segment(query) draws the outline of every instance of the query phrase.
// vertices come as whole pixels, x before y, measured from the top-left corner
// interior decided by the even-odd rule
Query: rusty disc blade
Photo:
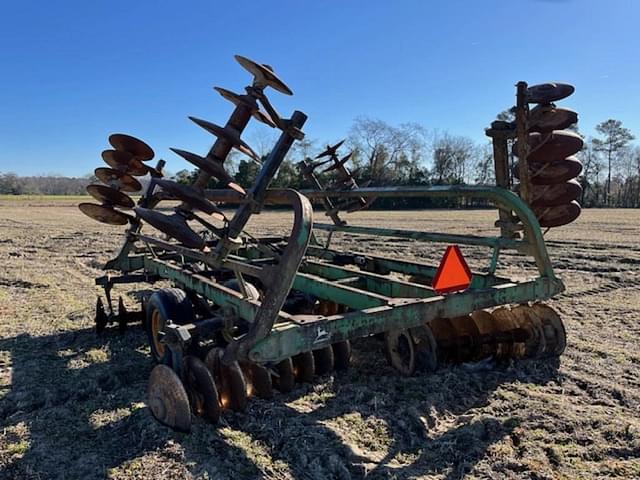
[[[154,156],[153,150],[144,142],[132,136],[124,134],[113,134],[109,136],[109,142],[116,150],[128,152],[138,159],[144,161],[151,160]]]
[[[247,384],[242,371],[238,362],[236,361],[229,365],[223,364],[221,359],[224,353],[223,349],[219,347],[215,347],[210,349],[205,358],[205,362],[206,366],[209,370],[219,386],[220,405],[224,408],[228,408],[235,411],[245,411],[247,404]]]
[[[293,93],[289,87],[281,80],[269,66],[263,64],[259,64],[241,55],[235,55],[235,58],[241,66],[254,76],[254,85],[258,87],[264,87],[268,86],[286,95],[293,95]]]
[[[120,170],[126,167],[129,163],[134,157],[131,153],[124,151],[116,150],[112,149],[108,149],[103,151],[101,155],[104,161],[112,168]]]
[[[580,204],[575,200],[566,204],[553,207],[543,208],[534,208],[534,212],[538,220],[541,227],[547,228],[563,226],[576,220],[581,212]]]
[[[152,371],[149,379],[148,394],[148,405],[153,415],[157,420],[173,429],[186,432],[190,431],[191,421],[191,415],[188,396],[182,383],[174,371],[166,365],[156,365]]]
[[[574,124],[578,121],[578,113],[569,109],[557,107],[551,104],[537,106],[530,111],[529,120],[529,130],[532,132],[549,132],[555,130],[562,130]]]
[[[346,163],[351,157],[353,153],[354,152],[351,152],[341,159],[323,170],[323,172],[326,172],[338,169],[344,166]]]
[[[525,342],[525,353],[527,357],[538,357],[544,353],[546,344],[542,327],[542,323],[538,317],[528,305],[518,305],[511,310],[512,317],[516,324],[527,332],[528,339]]]
[[[563,183],[551,185],[533,185],[530,190],[531,200],[532,207],[550,207],[562,205],[570,202],[579,199],[582,193],[582,188],[580,184],[577,180],[573,179]]]
[[[157,229],[180,242],[187,247],[192,248],[202,249],[205,244],[204,240],[188,225],[186,220],[183,216],[178,214],[166,215],[154,210],[138,207],[133,209],[138,216]]]
[[[194,187],[177,183],[169,180],[159,179],[155,181],[164,190],[195,208],[209,215],[216,214],[218,218],[223,219],[226,218],[222,213],[213,203],[206,199],[202,190],[199,190]]]
[[[235,183],[235,179],[225,170],[221,162],[210,160],[193,153],[175,148],[169,148],[175,153],[210,175],[216,178],[227,185],[228,187],[245,195],[246,193],[244,189]]]
[[[216,423],[220,416],[221,411],[218,392],[212,375],[203,361],[193,355],[188,355],[183,358],[183,363],[186,392],[189,398],[192,409],[196,414],[205,418],[212,423]]]
[[[271,375],[268,369],[261,365],[251,362],[246,361],[239,363],[242,369],[247,382],[247,394],[249,397],[254,396],[264,399],[269,399],[273,398],[273,388]]]
[[[322,152],[315,157],[316,159],[321,158],[327,156],[332,156],[336,155],[337,151],[340,147],[346,140],[347,139],[345,139],[332,146],[328,145],[325,151]]]
[[[568,157],[568,158],[545,163],[529,163],[530,180],[533,185],[550,185],[565,182],[578,176],[582,171],[582,163],[574,157]],[[518,162],[514,167],[514,174],[515,178],[520,178]]]
[[[102,159],[112,168],[134,176],[143,176],[149,173],[150,167],[147,166],[129,152],[116,150],[106,150],[102,152]]]
[[[513,317],[509,308],[503,306],[497,308],[491,313],[496,323],[497,331],[502,333],[514,331],[518,326]],[[520,358],[524,356],[525,348],[523,343],[510,342],[508,343],[501,344],[497,355],[501,358]]]
[[[540,303],[534,303],[531,308],[534,314],[535,313],[542,323],[542,327],[544,334],[546,344],[545,355],[558,356],[562,354],[566,347],[566,331],[562,320],[556,311],[548,305]]]
[[[234,129],[227,127],[222,127],[210,122],[190,116],[189,119],[210,133],[226,141],[234,148],[248,156],[257,162],[261,162],[259,155],[255,152],[240,138],[240,134]]]
[[[99,222],[111,225],[124,225],[128,223],[130,217],[124,213],[116,210],[112,207],[107,205],[99,205],[85,202],[78,205],[79,209],[86,215]]]
[[[492,315],[488,312],[484,310],[478,310],[471,313],[471,317],[480,335],[485,335],[490,336],[499,330],[499,325]],[[506,348],[502,344],[496,343],[487,343],[481,347],[482,355],[488,357],[497,354],[498,350]]]
[[[219,87],[213,87],[224,98],[237,106],[244,106],[250,109],[253,117],[257,120],[275,129],[276,125],[269,114],[260,109],[259,106],[254,97],[247,95],[240,95],[229,90]]]
[[[548,82],[550,83],[539,84],[528,87],[527,92],[527,101],[530,103],[550,103],[570,96],[576,90],[572,85],[558,82]]]
[[[584,143],[582,138],[577,134],[572,132],[560,130],[545,134],[537,133],[533,133],[529,134],[529,142],[530,150],[527,161],[531,162],[550,162],[566,158],[576,153],[582,149]],[[514,143],[513,152],[517,157],[517,146],[518,142]]]
[[[136,158],[134,156],[124,171],[128,174],[134,176],[144,176],[151,172],[149,167]]]
[[[312,383],[315,373],[315,363],[313,353],[309,351],[303,352],[292,357],[292,359],[296,381],[300,383]]]
[[[107,186],[103,185],[92,184],[92,185],[87,186],[86,191],[97,200],[103,203],[129,209],[134,207],[135,204],[133,200],[126,194]]]
[[[119,189],[126,192],[135,192],[141,190],[142,186],[139,181],[134,178],[130,175],[111,168],[99,167],[94,170],[96,177],[105,184]]]

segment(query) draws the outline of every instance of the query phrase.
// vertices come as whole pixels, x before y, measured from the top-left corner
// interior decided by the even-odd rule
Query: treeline
[[[347,141],[340,151],[342,155],[353,152],[348,164],[359,186],[419,186],[494,183],[492,147],[489,141],[478,143],[467,137],[430,130],[416,123],[406,123],[395,126],[380,120],[362,117],[355,120],[348,134]],[[581,203],[584,207],[640,207],[640,147],[633,144],[635,137],[620,121],[611,119],[596,125],[597,136],[585,138],[585,147],[577,155],[585,166],[579,180],[583,188]],[[71,195],[85,193],[85,186],[95,179],[90,175],[80,178],[49,176],[19,177],[13,173],[0,173],[0,194],[28,194]],[[272,187],[301,189],[312,188],[299,173],[297,164],[306,158],[312,158],[326,148],[326,143],[305,139],[295,143],[273,182]],[[232,153],[224,166],[234,175],[237,182],[245,187],[251,186],[260,168],[257,163]],[[380,199],[375,205],[381,208],[413,208],[431,206],[478,206],[474,204],[437,200],[400,198],[396,199]],[[276,131],[261,131],[248,141],[264,159],[277,138]],[[330,187],[335,181],[335,172],[323,173],[328,164],[315,169],[324,187]],[[196,177],[196,170],[182,170],[172,177],[183,183],[191,183]],[[498,120],[513,120],[513,113],[507,110],[498,115]],[[219,187],[212,181],[210,187]],[[573,130],[580,133],[574,125]]]
[[[44,175],[42,176],[19,176],[14,173],[4,173],[0,172],[0,194],[23,195],[21,194],[40,195],[79,195],[86,194],[85,188],[92,180],[93,176],[81,177],[71,177]]]

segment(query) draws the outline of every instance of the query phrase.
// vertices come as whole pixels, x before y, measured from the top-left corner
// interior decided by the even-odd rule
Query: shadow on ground
[[[0,391],[0,426],[11,431],[22,425],[27,443],[22,455],[2,459],[0,476],[6,478],[102,478],[106,476],[146,478],[243,478],[288,477],[304,479],[348,478],[404,478],[433,474],[452,479],[461,477],[486,455],[487,448],[510,434],[520,421],[516,416],[474,416],[473,409],[486,405],[489,396],[500,384],[516,380],[542,384],[557,378],[556,364],[525,362],[517,369],[506,366],[486,371],[473,371],[460,367],[442,369],[435,374],[407,378],[397,377],[377,353],[379,346],[375,339],[363,339],[354,351],[355,367],[346,374],[323,378],[316,385],[302,385],[289,395],[277,395],[273,401],[251,400],[246,413],[226,412],[218,428],[195,419],[191,435],[175,433],[154,421],[145,403],[147,380],[152,366],[142,331],[134,326],[121,336],[112,328],[101,338],[89,329],[38,337],[26,335],[0,340],[0,351],[7,352],[12,372],[11,385]]]

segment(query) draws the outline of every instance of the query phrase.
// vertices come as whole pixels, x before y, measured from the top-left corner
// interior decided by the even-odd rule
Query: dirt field
[[[585,211],[577,223],[547,233],[549,253],[569,290],[550,303],[561,312],[568,330],[568,348],[559,362],[525,361],[510,364],[445,367],[432,374],[402,379],[386,364],[377,339],[356,341],[353,367],[347,374],[321,377],[314,385],[302,385],[270,402],[252,399],[246,414],[225,412],[218,428],[196,419],[191,435],[177,434],[155,422],[145,404],[147,378],[152,366],[142,329],[133,326],[123,336],[112,330],[99,339],[92,330],[96,293],[93,278],[101,273],[100,266],[120,244],[122,228],[103,226],[84,217],[73,205],[32,199],[27,202],[0,201],[0,479],[177,478],[295,478],[299,479],[398,478],[640,478],[640,212],[629,210]],[[492,232],[495,211],[366,213],[354,217],[353,223],[482,234]],[[341,239],[345,246],[438,261],[445,247],[379,239],[368,242]],[[503,273],[525,277],[532,264],[521,256],[504,256]],[[250,231],[278,230],[286,214],[262,214]],[[475,267],[487,268],[489,254],[463,249]],[[127,296],[127,304],[135,306],[134,296]]]

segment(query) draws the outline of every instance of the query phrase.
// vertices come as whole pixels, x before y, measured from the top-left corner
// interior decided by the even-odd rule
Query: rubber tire
[[[160,331],[166,325],[166,321],[170,320],[180,325],[189,323],[195,321],[195,315],[192,303],[187,297],[186,292],[177,288],[166,288],[154,292],[150,297],[146,305],[146,316],[145,329],[147,334],[148,342],[151,348],[151,355],[156,363],[170,365],[170,353],[168,348],[165,348],[163,353],[158,352],[155,342],[152,317],[155,310],[159,311],[162,324]]]
[[[333,371],[335,362],[333,350],[331,346],[328,346],[323,348],[319,349],[313,351],[313,354],[315,362],[315,368],[316,374],[320,376],[329,373]]]
[[[342,341],[332,344],[333,353],[334,359],[334,368],[338,371],[345,371],[349,368],[351,360],[351,356],[352,352],[350,342],[349,340]]]

